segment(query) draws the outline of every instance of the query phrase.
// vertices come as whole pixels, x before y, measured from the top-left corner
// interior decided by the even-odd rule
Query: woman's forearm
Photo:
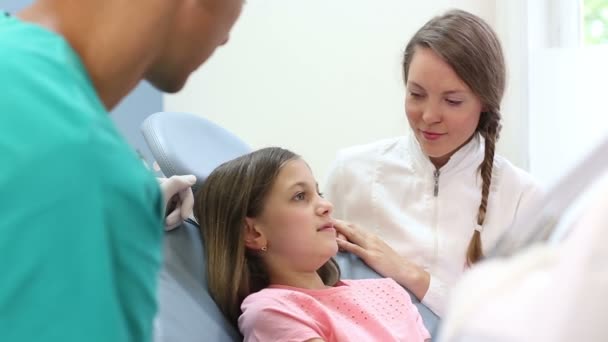
[[[410,291],[420,300],[422,300],[426,294],[429,288],[430,282],[430,274],[426,271],[420,267],[406,260],[405,264],[400,273],[395,280],[397,282],[401,285],[405,287]]]

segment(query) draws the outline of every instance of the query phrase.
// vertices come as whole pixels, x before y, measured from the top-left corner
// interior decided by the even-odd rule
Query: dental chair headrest
[[[151,115],[143,123],[141,128],[145,139],[155,159],[164,175],[168,177],[175,175],[194,174],[197,178],[197,183],[195,187],[199,186],[215,168],[224,162],[250,152],[251,148],[234,134],[201,116],[187,113],[171,112],[160,112]]]

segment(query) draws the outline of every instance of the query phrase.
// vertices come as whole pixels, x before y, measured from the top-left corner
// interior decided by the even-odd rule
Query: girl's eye
[[[305,199],[306,197],[304,192],[300,192],[296,194],[293,199],[297,201],[301,201]]]

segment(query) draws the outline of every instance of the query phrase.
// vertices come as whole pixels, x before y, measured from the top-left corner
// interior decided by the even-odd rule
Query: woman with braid
[[[438,316],[442,316],[449,291],[465,270],[478,261],[523,210],[540,196],[539,188],[529,175],[494,153],[501,125],[500,105],[505,88],[505,63],[500,43],[492,29],[479,17],[460,10],[452,10],[427,22],[408,43],[403,58],[403,75],[406,89],[405,110],[412,134],[340,151],[325,186],[326,196],[335,206],[334,217],[350,222],[337,225],[339,247],[357,255],[383,276],[390,277],[408,289]]]

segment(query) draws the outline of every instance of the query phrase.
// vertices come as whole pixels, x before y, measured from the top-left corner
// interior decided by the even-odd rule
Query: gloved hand
[[[165,230],[170,230],[175,228],[179,225],[192,214],[194,199],[193,193],[191,187],[196,183],[196,177],[193,175],[184,175],[180,176],[173,176],[169,178],[156,178],[159,182],[164,199],[165,217]]]

